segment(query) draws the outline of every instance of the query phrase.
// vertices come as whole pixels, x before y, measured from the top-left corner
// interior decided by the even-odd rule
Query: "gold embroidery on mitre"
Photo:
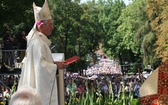
[[[49,9],[47,0],[45,0],[45,1],[42,7],[36,6],[35,2],[34,4],[33,2],[34,14],[35,18],[35,22],[42,20],[45,20],[52,19],[50,12],[50,9]]]
[[[159,68],[161,71],[166,73],[167,75],[168,71],[168,61],[164,62],[160,67],[159,65]]]
[[[167,78],[168,78],[168,72],[166,72],[164,76]]]
[[[149,104],[147,105],[158,104],[158,99],[156,99],[152,101],[152,104]]]
[[[168,78],[163,78],[163,79],[159,81],[159,85],[160,85],[164,88],[168,88]]]

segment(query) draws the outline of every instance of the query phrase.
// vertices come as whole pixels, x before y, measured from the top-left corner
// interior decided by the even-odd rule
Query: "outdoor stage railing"
[[[1,50],[0,53],[0,60],[1,66],[4,64],[12,68],[18,68],[17,65],[18,67],[17,63],[20,63],[24,57],[25,55],[25,50],[23,49],[16,49],[12,50]]]
[[[0,96],[0,101],[2,101],[3,100],[5,96],[4,97],[2,93],[7,90],[5,89],[11,90],[14,83],[15,82],[13,81],[18,82],[21,71],[21,63],[20,63],[25,55],[25,50],[20,49],[8,50],[4,50],[0,49],[0,94],[1,92],[2,96]]]

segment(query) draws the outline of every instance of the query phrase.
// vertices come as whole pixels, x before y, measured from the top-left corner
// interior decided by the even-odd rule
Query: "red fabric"
[[[141,104],[144,105],[168,105],[168,61],[162,64],[162,65],[158,67],[158,74],[159,72],[157,79],[158,77],[158,88],[157,92],[158,90],[157,94],[145,96],[143,97],[141,97]]]

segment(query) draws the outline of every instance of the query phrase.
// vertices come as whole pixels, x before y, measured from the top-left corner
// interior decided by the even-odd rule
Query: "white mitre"
[[[140,89],[140,97],[142,97],[150,95],[157,94],[158,90],[157,92],[158,88],[157,85],[158,87],[158,74],[159,70],[157,69],[153,71],[151,75],[147,78],[141,86]]]
[[[41,20],[47,20],[52,19],[50,12],[50,9],[49,9],[47,0],[45,0],[45,3],[44,3],[42,8],[38,6],[37,7],[35,3],[33,3],[33,7],[34,11],[35,22],[37,22]]]
[[[35,23],[33,27],[29,33],[26,37],[27,39],[27,43],[29,43],[33,36],[36,29],[37,23],[42,20],[47,20],[52,19],[50,12],[50,9],[49,9],[47,0],[45,0],[45,3],[44,3],[42,8],[38,6],[37,7],[35,3],[33,3],[34,15],[35,19]]]
[[[144,82],[141,86],[139,91],[140,93],[141,105],[168,105],[168,61],[165,62],[164,62],[155,70],[154,70],[151,74]]]

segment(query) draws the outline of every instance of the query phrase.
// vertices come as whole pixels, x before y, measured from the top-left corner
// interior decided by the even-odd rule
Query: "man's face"
[[[49,36],[54,28],[52,22],[51,18],[50,20],[45,21],[42,25],[41,30],[42,28],[42,33],[47,36]]]

